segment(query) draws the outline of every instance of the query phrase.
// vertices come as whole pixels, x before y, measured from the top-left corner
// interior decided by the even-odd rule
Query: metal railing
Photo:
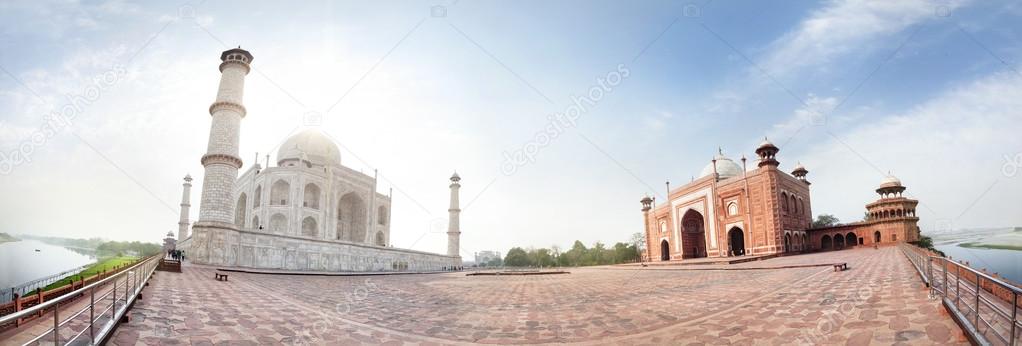
[[[86,344],[99,344],[110,334],[135,301],[159,264],[160,256],[153,256],[118,273],[90,284],[67,294],[6,316],[0,317],[0,325],[12,323],[33,315],[42,315],[48,311],[53,314],[53,326],[23,344],[43,344],[52,341],[54,345]],[[75,308],[76,298],[88,296],[88,301],[79,309]],[[77,331],[67,324],[77,321],[84,322],[84,328]],[[61,307],[70,307],[71,311],[61,311]],[[79,341],[87,333],[88,339]],[[38,326],[33,323],[26,326]],[[68,315],[62,319],[64,312]]]
[[[1016,346],[1022,338],[1022,324],[1019,320],[1019,297],[1022,293],[1022,289],[984,273],[943,257],[928,256],[925,265],[926,275],[929,279],[931,293],[939,294],[944,304],[959,320],[964,326],[965,331],[982,344]]]
[[[924,283],[928,288],[930,285],[930,280],[926,271],[927,265],[928,255],[923,252],[921,248],[905,243],[899,243],[898,246],[903,254],[908,258]]]
[[[27,292],[31,292],[37,288],[44,287],[52,283],[77,274],[83,271],[95,263],[91,263],[86,265],[85,265],[59,273],[40,278],[11,287],[7,290],[0,291],[0,303],[5,303],[13,300],[15,292],[20,297],[24,296]]]

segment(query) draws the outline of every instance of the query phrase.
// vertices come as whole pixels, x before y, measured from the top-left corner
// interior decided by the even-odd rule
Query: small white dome
[[[799,161],[793,169],[793,171],[800,170],[805,170],[805,168]]]
[[[889,174],[882,180],[880,186],[883,187],[889,187],[902,186],[902,184],[900,180],[894,176]]]
[[[331,166],[340,165],[340,151],[335,143],[324,134],[317,130],[306,130],[289,137],[281,146],[277,154],[277,159],[278,165],[282,162],[288,160],[304,160],[316,165]]]
[[[721,179],[725,179],[742,175],[742,166],[720,153],[715,156],[716,164],[716,169]],[[712,175],[714,171],[714,163],[710,162],[707,166],[705,166],[700,174],[700,177]]]
[[[771,142],[765,137],[764,136],[764,140],[759,144],[759,148],[766,147],[775,147],[775,145]]]

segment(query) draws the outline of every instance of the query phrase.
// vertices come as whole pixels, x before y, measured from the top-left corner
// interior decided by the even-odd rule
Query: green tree
[[[635,244],[627,244],[619,242],[615,244],[613,248],[614,258],[614,264],[624,263],[628,263],[637,261],[639,257],[639,253],[636,248]]]
[[[554,266],[555,262],[548,249],[544,248],[540,248],[542,249],[535,250],[535,254],[533,263],[538,266],[543,267],[547,267]]]
[[[633,234],[631,238],[631,242],[639,253],[646,251],[646,241],[645,234],[641,232],[638,232]]]
[[[507,266],[516,267],[521,267],[530,266],[528,253],[520,247],[514,247],[508,251],[504,260],[504,264]]]
[[[551,255],[553,262],[554,260],[554,265],[561,265],[561,261],[560,256],[562,255],[562,251],[559,245],[552,245],[551,248]]]
[[[589,251],[590,255],[586,265],[599,265],[606,264],[606,249],[605,245],[601,242],[596,242],[593,247],[591,251]]]
[[[821,214],[817,216],[817,218],[812,224],[813,228],[820,228],[833,226],[838,224],[839,219],[834,216],[830,214]]]
[[[584,261],[587,256],[589,251],[581,241],[576,240],[573,245],[571,249],[560,256],[560,258],[563,258],[562,265],[565,266],[574,266],[585,265]]]

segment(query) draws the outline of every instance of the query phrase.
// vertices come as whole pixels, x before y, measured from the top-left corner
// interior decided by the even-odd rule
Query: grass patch
[[[86,278],[92,277],[105,271],[110,271],[118,267],[134,262],[138,258],[129,256],[117,256],[100,260],[80,273],[67,278],[62,279],[51,284],[45,287],[43,290],[49,290],[69,284],[71,280],[80,281],[83,277]]]
[[[968,248],[994,249],[1007,250],[1022,251],[1022,245],[993,244],[988,244],[973,242],[965,242],[957,244],[959,247]]]

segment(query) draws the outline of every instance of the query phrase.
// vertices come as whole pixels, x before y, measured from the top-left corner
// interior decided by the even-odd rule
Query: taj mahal
[[[253,57],[248,51],[237,48],[223,51],[219,68],[222,73],[216,99],[208,109],[212,119],[206,155],[200,158],[205,169],[200,201],[199,220],[193,224],[189,223],[191,176],[185,176],[184,180],[176,249],[185,251],[192,263],[207,265],[304,271],[435,271],[460,267],[459,242],[460,232],[458,196],[461,178],[455,173],[450,179],[451,198],[447,254],[438,254],[391,247],[391,195],[378,193],[377,178],[342,165],[340,148],[328,136],[317,130],[304,130],[286,139],[276,154],[276,165],[271,167],[268,154],[264,167],[256,161],[239,176],[243,165],[239,155],[240,126],[247,113],[242,101],[245,82]]]

